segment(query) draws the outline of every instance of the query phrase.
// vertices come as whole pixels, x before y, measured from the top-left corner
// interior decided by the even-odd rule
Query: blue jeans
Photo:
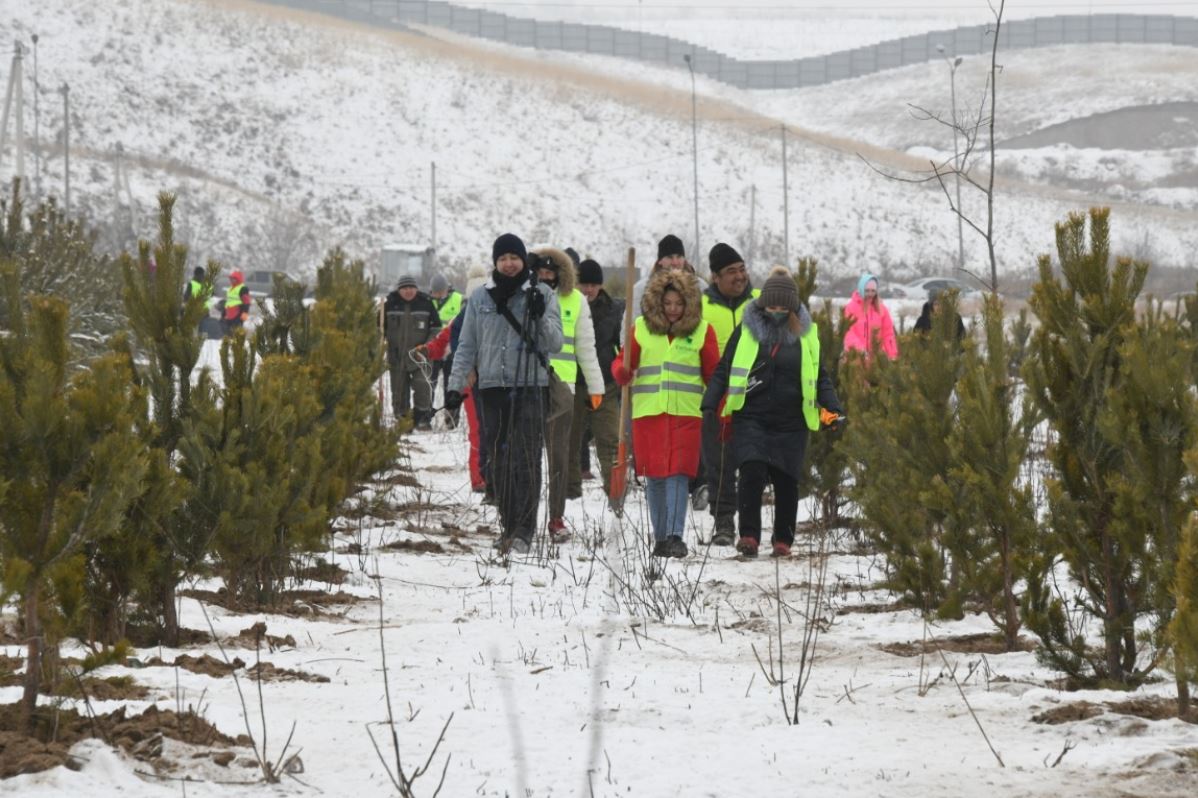
[[[651,523],[653,528],[655,540],[661,541],[673,536],[684,537],[686,515],[688,506],[689,480],[685,475],[674,475],[666,478],[646,478],[646,494]]]

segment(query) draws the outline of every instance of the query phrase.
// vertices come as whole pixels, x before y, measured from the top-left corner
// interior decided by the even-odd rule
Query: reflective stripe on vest
[[[234,320],[240,317],[243,310],[240,294],[241,290],[245,287],[243,283],[235,285],[229,287],[226,294],[226,300],[224,318],[230,320]]]
[[[748,387],[748,377],[759,351],[759,345],[748,326],[741,324],[741,335],[731,363],[727,396],[722,415],[729,416],[743,408]],[[812,323],[806,333],[800,337],[801,351],[801,393],[802,409],[806,426],[813,431],[819,430],[819,413],[816,402],[816,386],[819,366],[820,346],[816,324]]]
[[[708,294],[704,292],[702,296],[703,317],[715,330],[719,352],[721,356],[736,326],[740,324],[745,310],[751,300],[761,295],[760,289],[754,288],[750,293],[750,298],[745,300],[734,310],[724,305],[711,301]]]
[[[574,385],[577,378],[578,368],[576,356],[575,341],[576,326],[581,309],[583,298],[581,292],[576,289],[564,297],[559,296],[559,305],[562,325],[563,343],[561,351],[550,355],[550,365],[561,380],[568,385]]]
[[[437,307],[439,317],[443,326],[448,324],[457,316],[461,309],[462,301],[462,295],[455,290],[451,289],[449,294],[445,297]]]
[[[638,317],[634,329],[634,336],[640,349],[639,362],[631,389],[633,398],[632,415],[633,419],[663,414],[687,417],[701,417],[701,402],[704,391],[701,366],[701,354],[709,324],[703,320],[689,336],[676,336],[672,342],[667,335],[650,333],[643,317]]]

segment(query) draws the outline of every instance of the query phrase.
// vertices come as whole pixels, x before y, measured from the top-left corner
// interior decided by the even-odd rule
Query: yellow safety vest
[[[240,294],[241,290],[245,287],[243,283],[232,285],[227,289],[224,318],[228,320],[234,320],[240,317],[242,310],[242,302]]]
[[[439,317],[443,326],[448,324],[457,316],[461,309],[462,301],[462,295],[455,290],[451,289],[449,293],[441,302],[437,308]]]
[[[550,355],[550,365],[561,380],[568,385],[574,385],[577,378],[578,368],[575,345],[575,335],[577,322],[581,311],[583,295],[576,289],[564,297],[559,296],[559,305],[562,325],[563,345],[560,351]]]
[[[701,354],[709,325],[705,320],[688,336],[675,336],[671,342],[668,335],[651,333],[642,317],[637,317],[633,334],[640,349],[639,361],[631,390],[633,406],[632,415],[633,419],[663,414],[688,417],[701,417],[701,403],[704,391]]]
[[[760,296],[760,289],[754,288],[750,294],[750,299],[746,299],[734,310],[718,303],[712,302],[705,291],[702,296],[702,311],[703,317],[715,330],[719,352],[722,355],[728,341],[737,325],[741,323],[744,311],[751,299]]]
[[[759,352],[759,344],[748,326],[741,324],[741,335],[732,359],[726,400],[722,414],[729,417],[744,406],[749,374]],[[820,344],[816,324],[812,323],[806,333],[800,337],[801,353],[801,381],[802,409],[806,425],[812,431],[819,430],[819,413],[816,401],[818,372],[820,360]]]

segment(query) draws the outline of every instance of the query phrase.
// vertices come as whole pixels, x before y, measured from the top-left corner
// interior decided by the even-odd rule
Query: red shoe
[[[558,544],[564,543],[571,537],[562,518],[554,518],[549,521],[547,525],[548,535],[551,543]]]
[[[737,551],[743,556],[747,558],[754,558],[757,556],[759,543],[757,539],[741,536],[736,546]]]
[[[788,544],[780,542],[776,542],[772,544],[772,552],[771,556],[776,557],[789,557],[791,552],[791,548]]]

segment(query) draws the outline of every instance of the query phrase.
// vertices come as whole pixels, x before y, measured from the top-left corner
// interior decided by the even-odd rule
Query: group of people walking
[[[508,232],[493,242],[491,272],[472,271],[466,295],[451,301],[452,289],[440,278],[433,280],[433,297],[420,293],[413,279],[403,278],[383,305],[396,415],[412,410],[417,428],[429,427],[433,386],[412,374],[424,360],[444,362],[445,409],[456,415],[464,404],[470,429],[472,487],[497,507],[502,530],[496,545],[502,552],[527,553],[538,530],[543,450],[547,458],[548,502],[545,531],[551,544],[565,542],[570,534],[564,519],[566,502],[583,494],[579,450],[588,433],[595,441],[605,491],[610,487],[619,434],[621,387],[630,388],[631,441],[636,473],[643,478],[655,557],[686,557],[688,511],[708,509],[715,519],[710,545],[733,546],[744,557],[756,557],[762,544],[762,496],[767,485],[773,486],[775,512],[768,548],[773,556],[788,556],[794,539],[801,474],[808,437],[826,423],[843,424],[844,412],[821,358],[819,333],[788,269],[776,266],[760,289],[753,286],[744,259],[727,243],[717,243],[707,255],[708,284],[700,278],[676,235],[662,237],[651,272],[631,289],[635,322],[628,340],[623,340],[624,303],[605,292],[603,267],[569,249],[527,250],[522,239]],[[844,347],[890,358],[898,357],[893,321],[878,295],[878,278],[865,274],[845,309],[852,322]]]

